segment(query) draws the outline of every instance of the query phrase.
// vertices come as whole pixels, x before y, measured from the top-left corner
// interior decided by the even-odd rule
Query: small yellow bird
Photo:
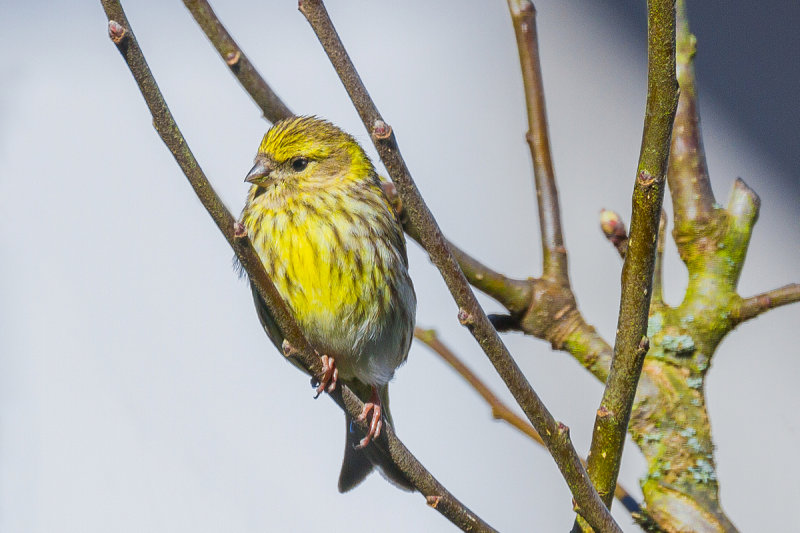
[[[275,123],[262,139],[253,167],[245,179],[252,184],[240,221],[252,242],[266,270],[310,343],[322,356],[325,371],[316,390],[318,395],[324,390],[332,391],[340,376],[366,404],[359,420],[370,418],[369,431],[360,440],[350,419],[346,419],[347,437],[339,487],[342,493],[358,485],[376,465],[389,480],[406,489],[412,488],[401,472],[369,442],[380,435],[383,414],[391,424],[387,388],[396,368],[405,361],[412,340],[417,300],[409,274],[404,234],[368,156],[354,138],[327,121],[312,117],[294,117]],[[277,348],[281,349],[284,338],[256,290],[252,291],[261,323]]]

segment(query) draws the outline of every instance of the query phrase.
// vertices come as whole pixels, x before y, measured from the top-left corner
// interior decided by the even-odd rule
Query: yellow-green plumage
[[[241,220],[270,277],[289,306],[305,335],[318,352],[333,357],[341,377],[357,390],[369,390],[365,385],[385,389],[396,368],[405,361],[412,338],[416,300],[408,273],[404,235],[369,159],[353,138],[328,122],[312,117],[294,117],[275,124],[264,137],[258,151],[253,182]],[[353,437],[349,432],[340,488],[345,491],[358,482],[372,469],[363,452],[396,481],[403,483],[373,451],[350,452]],[[256,297],[260,317],[273,342],[279,347],[283,339],[263,303]],[[383,408],[388,420],[388,404]]]

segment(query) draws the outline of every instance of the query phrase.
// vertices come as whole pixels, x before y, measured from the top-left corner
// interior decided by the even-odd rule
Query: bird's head
[[[358,181],[371,178],[374,174],[374,169],[370,160],[354,138],[329,122],[315,117],[292,117],[276,123],[264,136],[255,159],[255,164],[244,180],[264,189],[273,184],[282,183],[293,188],[323,188],[344,180]]]

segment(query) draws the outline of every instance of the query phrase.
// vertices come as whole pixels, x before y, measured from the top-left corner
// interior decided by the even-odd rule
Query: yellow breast
[[[296,192],[289,195],[274,191],[254,191],[244,211],[242,221],[268,273],[311,343],[318,349],[336,357],[341,371],[359,376],[357,367],[372,354],[362,353],[369,347],[373,352],[376,342],[391,343],[386,348],[399,353],[400,361],[394,361],[391,371],[401,362],[407,352],[406,337],[410,340],[415,301],[407,272],[403,236],[388,204],[377,186],[356,189],[340,188],[310,193]]]

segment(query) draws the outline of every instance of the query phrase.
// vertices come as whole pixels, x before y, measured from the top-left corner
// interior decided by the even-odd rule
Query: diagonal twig
[[[671,134],[678,96],[678,89],[675,72],[675,0],[648,0],[648,91],[642,143],[633,194],[633,203],[630,238],[622,273],[622,291],[613,361],[600,406],[597,413],[588,461],[590,475],[603,500],[610,506],[614,488],[619,471],[623,446],[633,402],[649,343],[646,335],[656,251],[656,243],[662,205]]]
[[[604,531],[621,531],[594,489],[570,440],[568,428],[554,419],[522,373],[478,302],[449,248],[436,221],[421,196],[400,153],[396,139],[389,125],[383,120],[341,42],[321,0],[302,0],[299,8],[317,35],[369,133],[381,158],[395,185],[411,223],[418,228],[421,243],[438,269],[459,308],[459,318],[480,344],[512,394],[543,439],[567,482],[577,503],[576,510],[598,529]]]
[[[185,5],[191,13],[212,44],[223,58],[231,71],[261,109],[264,117],[272,123],[292,115],[288,107],[277,95],[256,70],[250,61],[222,24],[206,0],[184,0]]]
[[[793,283],[767,292],[743,299],[732,313],[732,317],[737,324],[753,318],[771,309],[792,303],[800,301],[800,283]]]
[[[491,409],[492,417],[499,420],[504,420],[541,446],[545,446],[544,442],[531,424],[517,414],[497,397],[485,383],[447,346],[439,339],[435,330],[428,330],[418,327],[414,331],[415,337],[438,355],[469,383],[487,403]],[[636,501],[625,488],[618,484],[615,490],[615,496],[625,507],[631,513],[641,513],[642,509]]]
[[[308,343],[288,309],[268,277],[249,240],[234,233],[234,219],[216,194],[182,136],[151,73],[121,6],[118,0],[101,0],[109,22],[109,34],[128,65],[151,112],[156,129],[183,171],[200,200],[236,254],[243,267],[272,312],[284,336],[299,353],[295,355],[310,374],[319,375],[322,369],[319,357]],[[395,435],[390,425],[385,425],[380,439],[375,442],[391,459],[410,481],[426,498],[429,504],[464,531],[495,531],[491,527],[461,503],[424,468]],[[362,411],[363,403],[348,387],[340,386],[329,396],[355,420]],[[366,430],[366,424],[361,424],[361,429]]]

